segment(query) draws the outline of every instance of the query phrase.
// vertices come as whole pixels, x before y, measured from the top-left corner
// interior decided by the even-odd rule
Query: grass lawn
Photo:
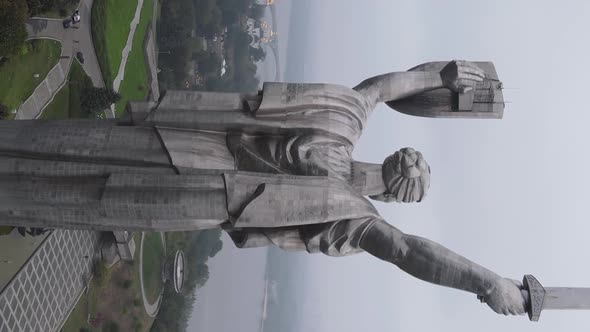
[[[105,83],[110,88],[117,73],[121,60],[122,51],[126,43],[130,29],[130,24],[134,16],[138,0],[95,0],[93,4],[91,21],[92,23],[92,32],[95,48]]]
[[[0,61],[0,103],[8,106],[11,110],[15,109],[30,96],[39,83],[43,81],[52,67],[57,63],[61,52],[61,44],[57,41],[41,39],[27,41],[28,52],[23,55],[16,56]],[[38,73],[38,78],[33,77]]]
[[[80,104],[81,91],[87,87],[92,87],[92,81],[87,75],[78,61],[73,61],[68,78],[68,83],[57,93],[52,101],[42,112],[41,119],[51,120],[77,118],[88,118],[90,115],[82,111]]]
[[[76,306],[69,316],[63,327],[64,332],[74,331],[77,332],[81,330],[81,328],[86,328],[90,330],[92,326],[88,322],[89,313],[92,307],[94,307],[97,305],[92,306],[90,302],[96,302],[97,298],[96,294],[96,287],[91,283],[86,293],[81,296]]]
[[[144,41],[148,27],[151,22],[153,14],[153,4],[152,0],[144,0],[139,23],[135,32],[131,51],[129,55],[125,69],[124,79],[121,83],[119,91],[122,97],[120,101],[116,103],[116,116],[119,117],[123,114],[125,106],[128,100],[145,100],[148,93],[148,69],[144,54]]]
[[[161,238],[160,233],[156,232],[150,232],[145,235],[143,247],[143,271],[144,285],[147,298],[150,303],[154,303],[157,299],[163,287],[161,275],[161,270],[165,254]]]
[[[69,84],[67,84],[61,88],[50,103],[43,111],[40,117],[40,119],[48,120],[67,119],[69,118],[69,97],[70,93]]]
[[[0,226],[0,235],[6,235],[10,233],[13,229],[15,227],[11,226]]]

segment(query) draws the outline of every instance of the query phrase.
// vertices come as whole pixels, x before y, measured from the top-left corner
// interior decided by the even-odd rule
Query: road
[[[62,24],[63,20],[59,19],[33,18],[27,21],[27,31],[30,39],[51,39],[59,41],[62,45],[61,55],[59,61],[51,70],[47,76],[38,86],[33,93],[19,108],[16,115],[15,119],[35,119],[39,117],[42,111],[51,101],[57,92],[65,85],[70,67],[77,52],[83,52],[84,62],[82,66],[96,87],[101,87],[105,86],[93,43],[91,29],[91,11],[93,0],[85,0],[80,3],[79,9],[81,17],[81,21],[71,28],[65,29]],[[115,117],[111,112],[106,112],[107,117]]]

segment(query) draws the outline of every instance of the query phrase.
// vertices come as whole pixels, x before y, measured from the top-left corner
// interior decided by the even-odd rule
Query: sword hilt
[[[543,303],[545,295],[545,290],[538,280],[534,276],[530,275],[525,275],[523,279],[523,287],[520,292],[525,300],[525,307],[531,321],[538,321],[543,307]],[[485,303],[486,301],[484,296],[478,295],[477,297],[481,303]]]
[[[525,308],[528,308],[530,299],[530,294],[528,290],[523,288],[522,290],[521,288],[521,294],[522,296],[525,300]],[[486,303],[486,301],[485,297],[481,295],[477,295],[477,299],[482,303]],[[528,309],[527,310],[528,312]]]

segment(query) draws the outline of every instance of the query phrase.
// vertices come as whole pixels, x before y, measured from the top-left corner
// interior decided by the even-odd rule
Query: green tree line
[[[258,88],[259,82],[256,78],[257,68],[255,62],[264,59],[264,51],[250,47],[251,38],[246,31],[242,30],[243,20],[247,17],[261,18],[264,14],[264,7],[254,5],[252,0],[167,0],[162,3],[162,13],[158,28],[158,43],[160,50],[159,64],[161,71],[159,75],[159,79],[163,89],[185,89],[192,84],[188,80],[194,70],[190,64],[197,64],[199,74],[204,82],[198,89],[213,91],[234,91],[239,92],[254,91]],[[220,76],[222,56],[203,49],[196,37],[211,39],[215,37],[224,39],[225,56],[227,64],[226,75]]]
[[[185,284],[182,293],[176,293],[171,285],[167,285],[164,291],[163,300],[160,310],[151,328],[151,332],[183,331],[187,331],[188,320],[192,312],[194,304],[197,299],[195,293],[196,289],[203,286],[209,278],[209,271],[207,263],[208,259],[215,256],[222,248],[223,244],[221,240],[221,230],[208,230],[204,231],[184,232],[167,233],[167,252],[172,255],[178,250],[183,250],[187,260]]]

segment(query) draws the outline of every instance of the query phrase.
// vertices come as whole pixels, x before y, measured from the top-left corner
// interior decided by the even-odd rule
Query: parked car
[[[76,52],[76,57],[78,61],[82,64],[84,64],[84,57],[82,52]]]
[[[73,13],[71,18],[73,23],[75,24],[79,22],[80,22],[81,18],[79,11],[80,10],[75,10],[75,12]]]
[[[64,29],[68,29],[71,25],[71,20],[69,19],[67,19],[62,22]]]

